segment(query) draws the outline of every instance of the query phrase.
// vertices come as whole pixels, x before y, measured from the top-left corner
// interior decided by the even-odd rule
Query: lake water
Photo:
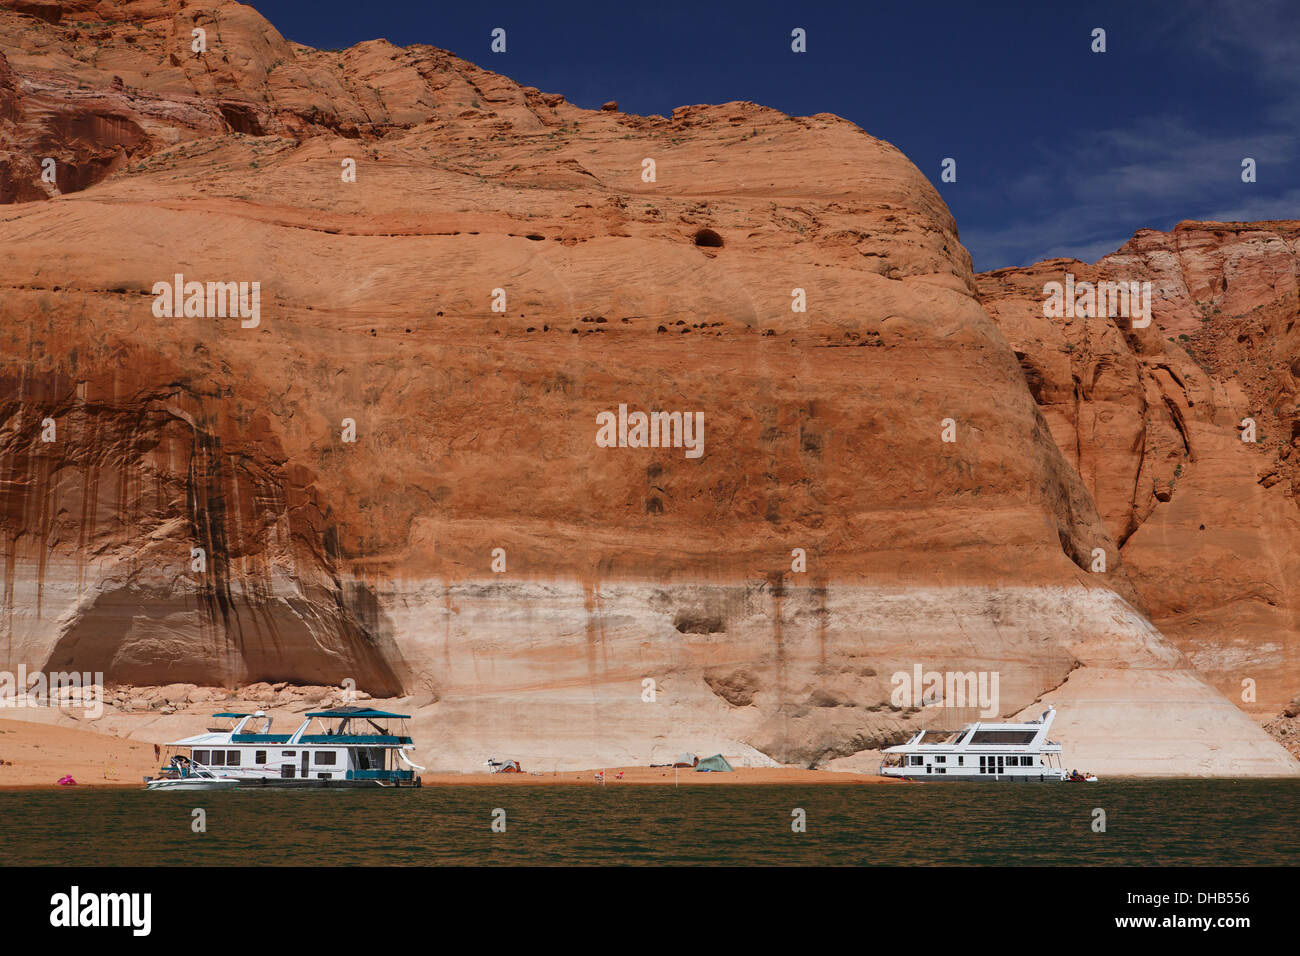
[[[471,864],[508,866],[573,864],[950,865],[1008,864],[1085,865],[1300,865],[1300,780],[1184,780],[1103,782],[1097,784],[1013,786],[958,784],[895,786],[505,786],[427,787],[419,790],[177,793],[80,789],[0,792],[0,863],[7,865],[418,865]],[[205,810],[207,833],[192,832],[193,809]],[[795,808],[806,811],[806,833],[792,832]],[[491,831],[496,809],[505,810],[505,833]],[[1105,833],[1093,830],[1096,809],[1105,812]]]

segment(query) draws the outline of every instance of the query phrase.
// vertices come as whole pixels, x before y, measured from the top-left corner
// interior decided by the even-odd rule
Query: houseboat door
[[[301,754],[301,777],[305,778],[309,777],[309,750],[303,750]]]

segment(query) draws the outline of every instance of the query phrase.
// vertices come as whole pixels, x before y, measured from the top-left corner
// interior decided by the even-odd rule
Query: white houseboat
[[[1050,706],[1039,719],[1020,723],[973,723],[956,732],[919,731],[905,743],[885,749],[880,773],[885,776],[931,781],[998,781],[1002,782],[1095,781],[1096,777],[1065,770],[1061,762],[1062,746],[1046,738],[1056,710]]]
[[[406,754],[415,748],[404,727],[408,716],[353,705],[307,714],[301,725],[291,734],[272,734],[270,717],[260,710],[254,713],[221,713],[213,715],[218,723],[207,732],[170,743],[167,751],[183,751],[183,761],[170,760],[161,779],[210,774],[224,780],[238,780],[240,789],[252,787],[420,787],[422,780],[415,772],[426,769],[412,762]],[[145,778],[149,789],[167,789],[152,786],[159,781]],[[400,723],[396,730],[389,726],[393,721]]]

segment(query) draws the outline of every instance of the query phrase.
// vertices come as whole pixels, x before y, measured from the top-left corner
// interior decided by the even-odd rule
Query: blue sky
[[[750,100],[798,115],[832,111],[901,148],[938,188],[957,219],[962,240],[980,271],[1066,254],[1090,261],[1115,249],[1140,228],[1166,229],[1185,219],[1300,218],[1300,1],[1035,3],[853,2],[836,4],[639,1],[439,4],[430,0],[251,0],[286,37],[316,47],[333,49],[380,36],[398,44],[428,43],[588,108],[614,98],[626,112],[665,114],[682,104]],[[507,53],[494,55],[488,47],[493,27],[507,29]],[[797,26],[807,30],[808,52],[790,52],[790,33]],[[943,158],[957,159],[957,182],[940,182]],[[1241,182],[1242,158],[1257,160],[1257,183]],[[1092,29],[1106,29],[1107,53],[1090,52]]]

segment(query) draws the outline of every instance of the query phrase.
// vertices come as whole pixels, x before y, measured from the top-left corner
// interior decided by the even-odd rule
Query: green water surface
[[[1300,780],[1163,780],[1020,786],[981,783],[895,786],[462,786],[403,790],[179,792],[80,789],[0,792],[0,865],[572,865],[720,864],[801,865],[1296,865],[1300,860]],[[195,807],[206,811],[206,834],[191,829]],[[792,832],[795,808],[806,811],[806,832]],[[505,833],[491,830],[496,809],[505,810]],[[1094,832],[1097,809],[1105,812],[1105,832]]]

